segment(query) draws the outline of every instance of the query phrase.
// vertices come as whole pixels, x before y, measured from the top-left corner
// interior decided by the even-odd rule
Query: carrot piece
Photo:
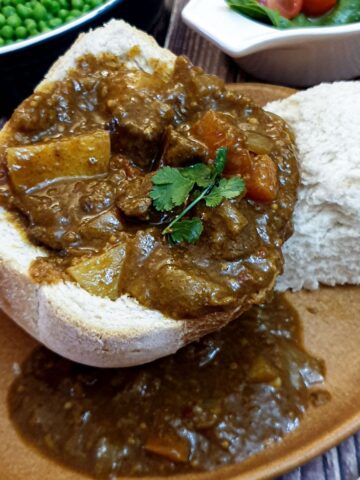
[[[251,172],[246,182],[247,191],[246,196],[253,200],[261,202],[272,202],[276,197],[278,192],[279,186],[277,171],[277,167],[274,161],[267,154],[254,156]]]
[[[241,131],[229,122],[224,114],[212,111],[208,111],[194,124],[191,130],[193,135],[204,144],[208,148],[210,160],[214,159],[216,154],[216,150],[221,147],[228,147],[227,162],[224,174],[239,174],[243,175],[250,171],[251,163],[251,157],[248,151],[245,147],[245,139]]]
[[[227,147],[228,151],[226,167],[224,173],[226,175],[243,175],[246,181],[247,193],[247,197],[260,202],[271,202],[276,198],[279,186],[277,172],[277,166],[268,154],[261,154],[253,156],[246,147],[246,139],[238,128],[226,119],[226,115],[213,111],[208,111],[192,126],[192,134],[199,140],[206,145],[209,151],[210,161],[215,158],[216,150],[221,147]]]
[[[172,461],[177,462],[184,463],[188,461],[190,453],[190,446],[187,440],[180,436],[170,435],[172,436],[160,437],[150,437],[147,441],[144,447],[146,451],[147,451],[166,458]]]

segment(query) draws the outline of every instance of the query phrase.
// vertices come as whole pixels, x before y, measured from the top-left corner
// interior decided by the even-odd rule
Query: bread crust
[[[237,311],[229,313],[215,313],[192,320],[175,320],[167,317],[160,312],[144,307],[128,295],[124,295],[115,301],[94,296],[73,283],[63,281],[53,285],[36,285],[29,274],[31,263],[38,257],[47,255],[46,250],[31,244],[10,213],[0,207],[0,229],[2,236],[0,247],[0,306],[14,321],[31,335],[53,351],[74,361],[98,367],[125,367],[145,363],[175,352],[184,345],[204,335],[220,328],[254,304],[262,301],[275,282],[275,276],[268,287],[247,297]],[[62,79],[68,70],[73,67],[77,58],[88,52],[95,54],[110,52],[122,58],[131,66],[152,72],[155,64],[161,61],[170,73],[176,57],[170,51],[160,48],[153,38],[123,22],[113,20],[103,27],[81,35],[67,53],[54,64],[35,91],[45,88],[48,82]],[[8,123],[0,133],[0,148],[5,149],[10,128]],[[134,55],[134,46],[139,51]]]

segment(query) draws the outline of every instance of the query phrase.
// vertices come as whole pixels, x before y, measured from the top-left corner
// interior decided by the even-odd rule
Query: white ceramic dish
[[[229,8],[224,0],[191,0],[183,10],[182,16],[185,23],[216,45],[227,54],[236,59],[243,69],[260,79],[275,83],[297,86],[309,86],[325,81],[345,80],[360,76],[360,22],[343,26],[323,27],[311,27],[282,30],[271,27],[245,17]]]

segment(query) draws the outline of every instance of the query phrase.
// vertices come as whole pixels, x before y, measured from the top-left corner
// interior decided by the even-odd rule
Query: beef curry
[[[152,74],[130,68],[114,56],[107,54],[96,58],[89,54],[81,58],[63,80],[48,84],[36,92],[16,110],[9,123],[9,136],[0,161],[0,203],[18,213],[31,241],[48,249],[49,256],[36,261],[32,268],[33,278],[40,282],[50,282],[62,279],[74,281],[90,293],[116,300],[121,294],[128,294],[149,308],[157,309],[174,318],[194,318],[219,312],[233,318],[241,312],[245,301],[258,292],[270,289],[282,267],[281,245],[291,232],[291,218],[295,200],[298,176],[292,132],[280,118],[264,111],[250,100],[227,90],[220,79],[205,74],[181,56],[177,59],[172,73],[158,64]],[[179,207],[163,212],[157,211],[151,198],[154,174],[166,166],[178,169],[199,164],[212,165],[219,147],[227,148],[227,162],[222,177],[236,176],[244,179],[245,189],[242,195],[226,199],[214,209],[199,203],[193,211],[203,224],[202,236],[194,243],[181,242],[174,245],[161,233],[179,213]]]

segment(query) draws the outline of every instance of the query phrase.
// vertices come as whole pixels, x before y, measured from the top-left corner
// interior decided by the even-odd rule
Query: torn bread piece
[[[294,234],[284,243],[283,252],[285,261],[284,272],[278,279],[276,287],[279,291],[307,289],[317,289],[320,284],[333,286],[337,284],[360,284],[360,149],[359,145],[360,133],[360,82],[356,81],[323,84],[302,92],[297,93],[286,99],[267,104],[264,108],[284,118],[293,127],[299,155],[300,183],[298,198],[294,214]]]

